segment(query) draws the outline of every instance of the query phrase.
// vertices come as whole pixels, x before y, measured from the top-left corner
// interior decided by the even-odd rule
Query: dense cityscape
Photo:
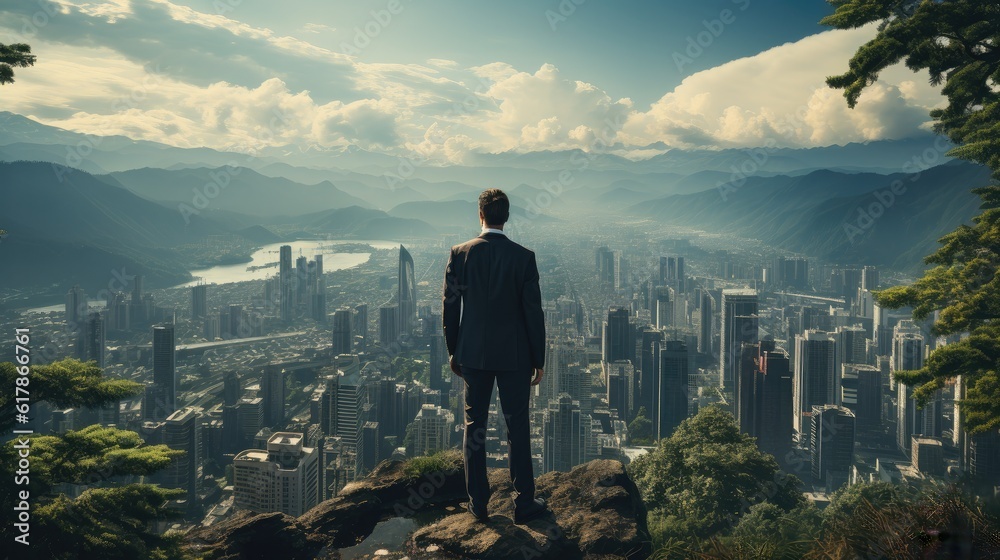
[[[597,225],[582,219],[575,228],[540,227],[520,241],[538,252],[548,341],[544,380],[532,393],[533,457],[535,472],[565,471],[598,457],[629,462],[707,405],[720,405],[787,471],[804,480],[809,499],[821,505],[841,486],[876,481],[918,486],[965,480],[986,497],[1000,479],[1000,435],[967,435],[954,402],[964,389],[960,377],[919,408],[909,387],[893,380],[894,371],[919,369],[929,352],[958,339],[929,335],[929,322],[915,322],[907,309],[887,310],[874,303],[872,293],[892,279],[891,272],[868,266],[840,266],[767,250],[748,241],[667,229],[653,223]],[[107,375],[138,381],[146,387],[143,395],[99,409],[61,409],[37,403],[32,424],[37,433],[57,433],[97,423],[136,430],[146,441],[186,452],[148,481],[186,491],[174,504],[186,520],[169,525],[211,524],[240,509],[300,515],[371,471],[381,460],[426,455],[461,444],[464,382],[449,370],[441,329],[441,281],[447,248],[459,238],[411,240],[392,249],[368,249],[370,257],[357,267],[324,271],[323,254],[294,256],[290,244],[272,252],[277,272],[264,280],[146,290],[139,275],[126,288],[96,302],[77,286],[68,291],[63,309],[8,314],[4,328],[28,323],[53,359],[68,357],[95,361]],[[493,410],[487,444],[490,466],[505,467],[507,445],[501,411]]]

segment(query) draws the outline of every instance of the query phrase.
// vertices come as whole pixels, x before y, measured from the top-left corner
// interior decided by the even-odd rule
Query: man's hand
[[[454,356],[450,357],[450,367],[454,374],[459,375],[457,376],[462,377],[461,369]]]
[[[532,386],[538,385],[543,377],[543,368],[535,368],[535,374],[530,384]]]

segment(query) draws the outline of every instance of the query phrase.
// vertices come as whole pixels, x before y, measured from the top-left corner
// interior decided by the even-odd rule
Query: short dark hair
[[[487,225],[503,225],[508,220],[510,204],[507,196],[503,191],[493,188],[482,191],[479,197],[479,209],[482,214]]]

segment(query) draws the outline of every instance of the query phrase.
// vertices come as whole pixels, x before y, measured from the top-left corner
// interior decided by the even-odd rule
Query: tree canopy
[[[821,23],[844,29],[877,24],[877,37],[861,46],[849,62],[848,72],[826,79],[829,86],[842,89],[849,105],[854,108],[865,88],[875,83],[882,70],[901,62],[915,72],[927,70],[931,84],[941,85],[948,106],[931,111],[936,131],[958,144],[949,155],[989,166],[996,181],[1000,176],[1000,4],[975,0],[828,0],[836,10]],[[937,312],[932,331],[939,335],[970,333],[970,337],[936,350],[920,370],[894,373],[905,384],[916,387],[914,395],[922,405],[959,374],[968,390],[962,402],[965,426],[973,433],[1000,430],[1000,240],[1000,186],[994,185],[969,185],[983,199],[982,213],[939,240],[941,247],[924,261],[932,267],[912,285],[889,288],[876,294],[877,302],[889,308],[913,307],[916,319],[924,319]]]
[[[0,43],[0,85],[14,83],[14,68],[22,68],[35,65],[36,57],[31,52],[31,47],[23,43],[16,43],[7,45]]]
[[[31,499],[32,515],[30,545],[8,544],[19,548],[17,558],[73,559],[86,558],[128,559],[135,558],[181,559],[183,554],[179,537],[158,535],[148,531],[150,523],[177,517],[178,513],[169,508],[169,500],[182,495],[184,490],[164,489],[154,485],[133,483],[135,477],[150,475],[168,466],[171,459],[183,453],[163,445],[148,445],[134,432],[95,424],[79,430],[49,435],[18,436],[0,447],[0,463],[16,465],[19,440],[30,439],[31,473],[27,485],[19,484],[13,476],[0,480],[0,502],[11,504],[17,492],[27,490]],[[68,359],[31,367],[29,388],[32,402],[46,401],[56,407],[100,407],[137,394],[142,387],[134,382],[105,378],[96,363]],[[0,434],[9,434],[15,424],[13,391],[0,394]],[[0,382],[12,387],[18,374],[14,363],[0,363]],[[13,541],[12,524],[3,524],[0,534],[8,543]],[[63,493],[73,486],[84,491],[73,499]]]
[[[657,449],[638,458],[628,466],[650,512],[650,529],[657,546],[674,541],[696,541],[733,528],[754,503],[769,502],[788,512],[802,503],[801,483],[796,477],[780,472],[775,457],[758,450],[754,438],[740,432],[732,415],[715,405],[701,409],[697,415],[682,422],[670,437],[659,440]]]

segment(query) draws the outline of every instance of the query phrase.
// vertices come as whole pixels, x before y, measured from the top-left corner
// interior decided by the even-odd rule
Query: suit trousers
[[[529,419],[529,399],[533,371],[495,371],[464,367],[460,369],[465,382],[465,430],[464,437],[465,477],[470,502],[475,510],[485,511],[491,494],[486,471],[486,436],[488,415],[495,380],[498,389],[501,406],[507,430],[510,478],[514,489],[513,500],[517,509],[534,501],[535,487],[531,453]]]

